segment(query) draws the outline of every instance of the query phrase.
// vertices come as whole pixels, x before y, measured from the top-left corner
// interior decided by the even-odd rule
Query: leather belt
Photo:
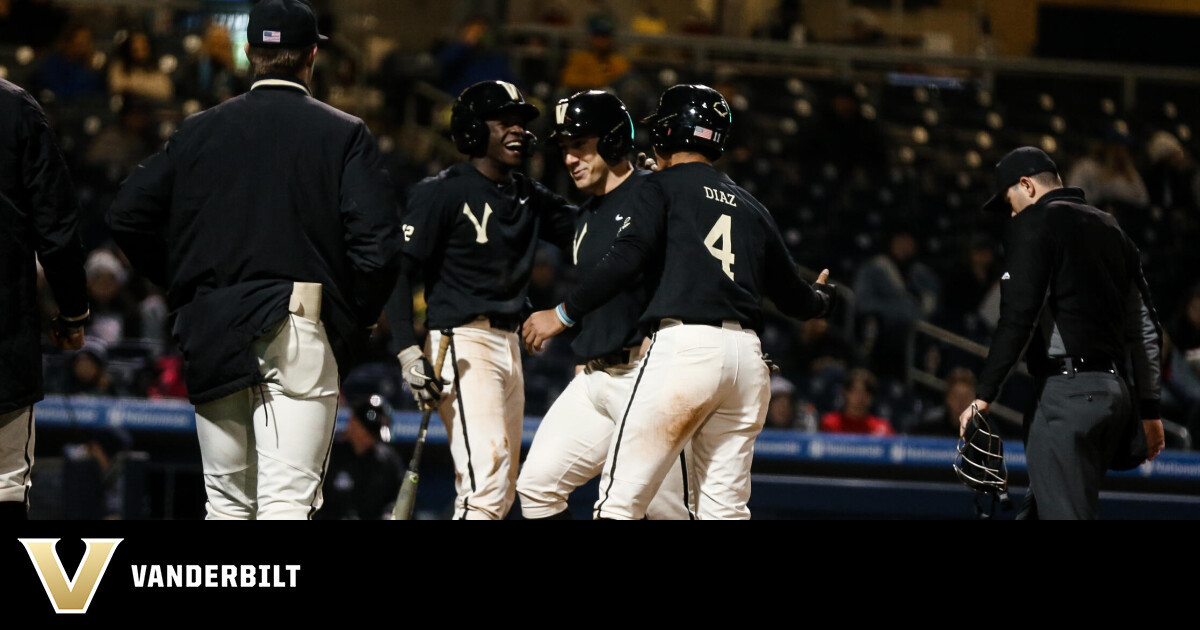
[[[638,346],[612,352],[590,360],[586,363],[585,370],[587,373],[621,367],[629,367],[636,363],[643,356],[642,346]]]
[[[524,320],[520,315],[480,315],[467,325],[474,324],[481,324],[486,322],[489,327],[508,332],[519,332]]]
[[[1115,363],[1111,359],[1096,357],[1051,357],[1050,362],[1050,369],[1056,374],[1072,376],[1077,373],[1084,372],[1105,372],[1117,374]]]

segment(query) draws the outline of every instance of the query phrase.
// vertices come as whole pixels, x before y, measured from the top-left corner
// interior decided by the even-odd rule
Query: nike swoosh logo
[[[530,197],[524,197],[526,198],[519,199],[518,202],[519,205],[524,205],[529,201]]]
[[[623,218],[619,213],[615,218],[616,221],[621,221]]]

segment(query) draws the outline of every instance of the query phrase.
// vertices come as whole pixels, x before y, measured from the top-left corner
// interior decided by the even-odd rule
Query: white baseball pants
[[[339,382],[337,365],[322,322],[290,313],[276,332],[253,342],[265,384],[248,388],[218,400],[196,406],[196,418],[207,497],[207,518],[213,520],[310,519],[323,503],[321,492],[335,429]]]
[[[611,445],[616,424],[622,419],[639,372],[636,363],[599,370],[580,372],[557,399],[541,422],[517,482],[523,516],[530,518],[546,518],[566,511],[568,497],[576,489],[601,473]],[[682,453],[675,458],[665,478],[647,507],[647,517],[653,520],[686,520],[694,518],[692,492],[696,486],[689,480],[685,457]]]
[[[447,385],[439,406],[439,413],[446,427],[456,478],[456,495],[453,518],[457,520],[502,520],[514,502],[519,462],[525,395],[518,337],[516,333],[491,327],[484,317],[469,324],[454,328],[451,345],[441,375]],[[442,335],[440,331],[430,330],[427,343],[426,356],[433,360]]]
[[[23,502],[28,509],[28,492],[31,486],[30,476],[34,460],[35,435],[33,405],[0,415],[0,502]]]
[[[699,519],[749,519],[750,473],[755,439],[763,427],[769,399],[769,371],[762,357],[761,345],[755,332],[742,329],[738,322],[726,322],[723,327],[681,324],[676,320],[664,320],[642,362],[629,405],[615,432],[601,481],[594,518],[641,520],[658,488],[690,439],[692,448],[695,478],[698,492],[697,515]]]

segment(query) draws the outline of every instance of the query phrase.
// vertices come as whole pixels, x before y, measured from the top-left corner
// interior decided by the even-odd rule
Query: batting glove
[[[419,405],[432,406],[438,403],[442,394],[443,381],[435,375],[433,367],[419,347],[414,345],[405,349],[397,356],[402,368],[403,376]]]
[[[826,318],[830,316],[837,305],[838,299],[838,293],[836,284],[812,284],[813,290],[825,297],[825,305],[821,312],[815,318]]]

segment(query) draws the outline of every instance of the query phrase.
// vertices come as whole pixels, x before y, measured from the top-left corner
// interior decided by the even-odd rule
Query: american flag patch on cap
[[[694,136],[702,138],[708,140],[712,140],[714,134],[713,130],[701,127],[695,127],[694,130]]]
[[[265,30],[263,33],[262,39],[264,43],[281,43],[281,32],[276,31]]]

